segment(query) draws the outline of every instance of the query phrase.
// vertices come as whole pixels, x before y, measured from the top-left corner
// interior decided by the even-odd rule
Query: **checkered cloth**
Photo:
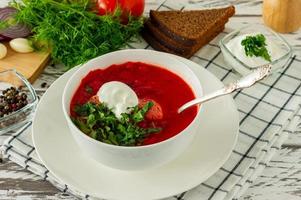
[[[233,96],[237,105],[240,116],[240,128],[238,141],[236,146],[227,162],[211,177],[206,181],[193,189],[173,197],[168,198],[168,200],[176,199],[181,200],[209,200],[238,199],[262,171],[275,153],[286,139],[288,135],[296,130],[301,118],[301,58],[294,55],[281,73],[277,73],[258,83],[253,87],[237,92]],[[22,129],[6,140],[2,148],[5,154],[8,158],[50,182],[62,191],[81,198],[95,199],[88,194],[84,194],[58,181],[47,169],[38,158],[32,142],[30,129],[31,123],[27,123]],[[239,75],[232,71],[224,62],[218,42],[226,33],[238,27],[228,22],[226,30],[194,55],[191,60],[201,65],[214,74],[225,83],[231,82],[239,78]],[[173,5],[170,1],[166,1],[158,6],[156,3],[147,5],[153,9],[185,9],[184,5]],[[142,42],[131,44],[128,48],[144,48],[151,49],[149,45],[142,41]]]

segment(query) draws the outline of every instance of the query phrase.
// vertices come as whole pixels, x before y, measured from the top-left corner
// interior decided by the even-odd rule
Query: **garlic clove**
[[[7,49],[5,45],[1,43],[0,44],[0,59],[3,59],[7,54]]]
[[[33,49],[30,44],[28,39],[22,38],[18,38],[11,40],[9,43],[12,49],[17,52],[22,53],[28,53],[33,52]]]

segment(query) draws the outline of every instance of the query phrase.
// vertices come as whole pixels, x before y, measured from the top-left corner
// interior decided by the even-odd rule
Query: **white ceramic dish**
[[[173,137],[158,143],[150,145],[131,147],[112,145],[100,142],[88,136],[75,126],[70,117],[70,102],[82,79],[90,72],[96,69],[106,68],[114,64],[122,64],[129,61],[146,63],[161,67],[179,75],[186,83],[188,83],[194,92],[196,97],[202,97],[202,88],[200,82],[194,72],[182,62],[175,58],[170,54],[165,54],[161,52],[151,50],[139,49],[127,49],[113,52],[96,58],[86,63],[71,76],[65,87],[63,94],[62,103],[65,119],[67,120],[70,131],[75,140],[86,154],[102,164],[118,169],[127,170],[144,170],[162,165],[174,159],[186,149],[193,139],[202,117],[203,110],[202,106],[193,121],[182,131]]]
[[[222,97],[204,104],[204,116],[201,120],[200,130],[204,133],[196,135],[191,146],[176,159],[165,165],[155,169],[135,172],[127,172],[106,167],[85,155],[80,149],[69,132],[68,125],[64,118],[60,100],[62,96],[62,91],[69,78],[76,70],[71,70],[59,78],[47,91],[43,96],[37,109],[33,125],[33,139],[38,155],[45,165],[60,181],[81,192],[95,197],[109,199],[138,200],[159,199],[175,195],[192,188],[203,182],[216,172],[225,162],[233,149],[236,142],[239,128],[238,113],[235,105],[233,99],[229,96]],[[210,73],[198,65],[188,60],[178,57],[176,57],[187,64],[198,76],[204,89],[204,94],[216,89],[222,87],[222,83]]]

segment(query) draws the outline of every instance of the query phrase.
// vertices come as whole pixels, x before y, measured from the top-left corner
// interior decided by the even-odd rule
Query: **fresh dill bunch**
[[[39,50],[50,50],[53,61],[62,63],[69,69],[77,65],[82,64],[91,59],[109,52],[117,50],[123,47],[138,34],[143,24],[143,17],[137,18],[130,17],[127,25],[120,23],[121,10],[117,9],[113,14],[109,15],[99,16],[92,12],[93,4],[88,0],[24,0],[20,1],[12,1],[11,6],[17,9],[18,13],[14,17],[17,22],[23,23],[31,27],[33,34],[31,38],[35,48]]]

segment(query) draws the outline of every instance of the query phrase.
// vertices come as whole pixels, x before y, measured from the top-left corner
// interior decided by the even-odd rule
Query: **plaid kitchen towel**
[[[238,141],[236,146],[227,162],[211,177],[206,181],[195,188],[191,190],[173,197],[168,198],[168,200],[176,199],[181,200],[211,200],[238,199],[262,171],[276,151],[280,148],[282,144],[290,133],[294,132],[300,123],[301,115],[301,57],[293,56],[290,59],[286,67],[281,73],[277,73],[258,83],[253,87],[237,92],[233,96],[237,105],[240,116],[240,128]],[[95,199],[87,194],[83,194],[59,181],[48,171],[38,157],[32,142],[30,129],[31,123],[28,123],[21,129],[11,137],[7,139],[2,147],[3,151],[8,158],[50,182],[61,190],[80,198]],[[219,47],[218,42],[226,33],[242,24],[231,24],[231,20],[227,25],[225,31],[204,47],[190,59],[206,68],[226,84],[239,78],[240,77],[225,64]],[[169,1],[165,1],[158,6],[157,3],[147,5],[153,9],[185,9],[185,7],[179,4],[175,5]],[[142,42],[131,44],[128,48],[151,48],[143,40]]]

